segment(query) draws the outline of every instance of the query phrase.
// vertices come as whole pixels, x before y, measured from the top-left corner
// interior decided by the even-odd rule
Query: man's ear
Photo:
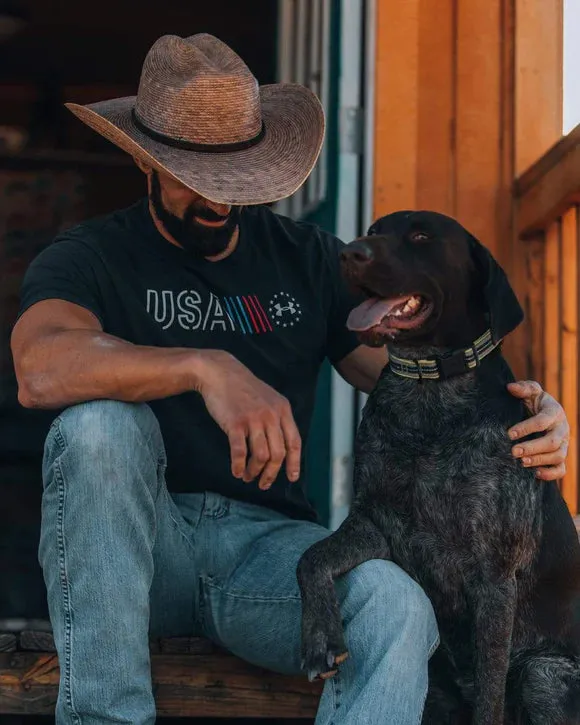
[[[524,320],[524,313],[504,271],[486,247],[481,244],[474,236],[468,234],[471,255],[478,274],[483,283],[483,292],[489,318],[489,324],[494,341],[497,342],[502,339],[515,329]]]

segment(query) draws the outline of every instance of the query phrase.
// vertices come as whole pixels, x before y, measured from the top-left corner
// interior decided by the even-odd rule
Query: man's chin
[[[184,229],[180,230],[179,234],[175,236],[177,242],[187,251],[193,255],[200,258],[209,258],[218,256],[224,253],[230,245],[234,236],[237,224],[234,220],[229,219],[226,224],[215,228],[193,219],[191,219]]]
[[[179,241],[182,247],[187,251],[199,258],[208,258],[217,257],[227,251],[232,241],[233,232],[219,239],[213,238],[204,238],[197,234],[193,237],[185,237]]]

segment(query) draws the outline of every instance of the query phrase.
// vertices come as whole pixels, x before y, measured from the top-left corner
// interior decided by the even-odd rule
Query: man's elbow
[[[18,379],[18,401],[21,406],[28,409],[43,409],[53,407],[47,394],[46,387],[34,376],[24,376],[20,375]]]
[[[18,401],[21,406],[28,409],[41,409],[53,407],[49,392],[50,388],[47,372],[39,367],[37,356],[25,353],[15,354],[13,350],[15,368],[18,387]]]

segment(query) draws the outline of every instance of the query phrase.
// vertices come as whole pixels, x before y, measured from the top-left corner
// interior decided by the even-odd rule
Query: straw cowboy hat
[[[222,41],[208,34],[198,34],[187,38],[167,34],[156,41],[145,58],[137,95],[85,105],[66,103],[67,108],[85,123],[128,153],[172,177],[211,201],[235,205],[268,203],[287,197],[303,184],[317,161],[324,135],[324,114],[318,98],[306,87],[296,84],[277,84],[260,86],[242,59]]]

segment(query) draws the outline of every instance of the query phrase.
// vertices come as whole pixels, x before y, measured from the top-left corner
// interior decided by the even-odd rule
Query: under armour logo
[[[297,309],[295,303],[291,300],[287,306],[283,306],[279,303],[277,303],[272,307],[275,311],[275,316],[281,317],[284,312],[289,311],[293,315],[297,313]]]
[[[277,327],[291,327],[299,322],[302,313],[300,305],[295,298],[284,292],[280,292],[273,297],[269,305],[269,313]]]

